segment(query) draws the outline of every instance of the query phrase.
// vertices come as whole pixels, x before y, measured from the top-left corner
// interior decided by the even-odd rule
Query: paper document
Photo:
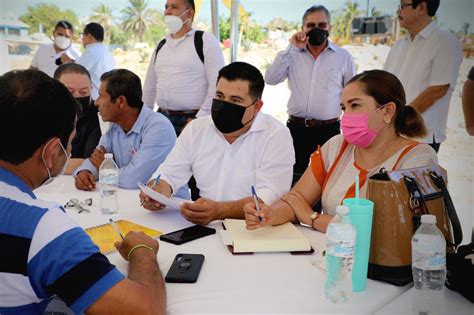
[[[277,226],[268,226],[260,228],[256,230],[247,230],[246,227],[245,220],[229,219],[225,219],[224,224],[232,241],[233,246],[233,250],[235,253],[244,252],[276,252],[299,251],[307,251],[311,250],[311,245],[308,239],[290,222]]]
[[[166,205],[168,208],[179,209],[181,204],[184,202],[187,202],[192,203],[192,201],[176,197],[167,197],[155,191],[149,187],[139,182],[138,181],[138,186],[142,192],[152,199],[161,203],[162,204]]]

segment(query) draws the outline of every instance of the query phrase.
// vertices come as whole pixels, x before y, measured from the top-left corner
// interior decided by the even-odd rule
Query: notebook
[[[101,225],[85,229],[85,231],[91,238],[94,243],[98,246],[102,254],[107,254],[116,250],[113,244],[117,241],[121,241],[121,239],[110,223]],[[118,220],[116,222],[121,233],[124,237],[129,231],[142,231],[147,235],[154,238],[162,234],[162,232],[157,230],[152,229],[126,220]]]
[[[233,247],[233,253],[269,252],[308,252],[312,250],[309,240],[290,222],[277,226],[269,226],[260,228],[256,230],[247,230],[246,227],[245,220],[229,219],[225,219],[223,223],[230,236]]]

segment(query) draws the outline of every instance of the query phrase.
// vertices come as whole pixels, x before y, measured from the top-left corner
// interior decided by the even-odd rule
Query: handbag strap
[[[455,210],[455,208],[446,185],[444,179],[440,174],[435,171],[431,171],[429,174],[435,184],[441,191],[447,210],[448,214],[453,230],[454,241],[454,245],[457,246],[462,242],[462,231],[459,219]]]

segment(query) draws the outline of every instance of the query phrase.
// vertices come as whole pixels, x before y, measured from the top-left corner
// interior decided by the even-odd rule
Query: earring
[[[388,124],[389,122],[390,124],[390,119],[384,119],[384,122]]]

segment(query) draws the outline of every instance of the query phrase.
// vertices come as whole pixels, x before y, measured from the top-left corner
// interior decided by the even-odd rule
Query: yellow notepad
[[[101,225],[85,229],[85,232],[90,236],[92,240],[99,248],[102,253],[105,254],[115,251],[114,243],[117,241],[121,241],[121,239],[110,223]],[[147,235],[154,238],[162,234],[161,231],[152,229],[126,220],[118,220],[116,222],[119,228],[122,235],[125,236],[128,232],[133,231],[142,231]]]
[[[290,222],[276,226],[269,226],[257,229],[258,230],[247,230],[246,227],[245,220],[229,219],[225,219],[224,224],[230,235],[232,241],[234,253],[251,252],[276,252],[311,251],[311,245],[308,239]]]

